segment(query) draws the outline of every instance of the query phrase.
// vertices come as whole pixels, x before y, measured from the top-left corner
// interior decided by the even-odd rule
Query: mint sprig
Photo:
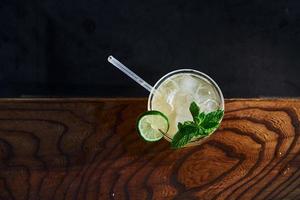
[[[209,113],[200,112],[200,109],[198,105],[194,102],[193,101],[190,105],[189,109],[193,118],[193,121],[186,121],[182,123],[180,121],[177,126],[178,127],[178,131],[174,136],[171,143],[171,147],[174,148],[179,148],[184,146],[192,140],[192,138],[199,137],[203,137],[207,136],[219,127],[220,123],[220,121],[224,115],[224,111],[220,109],[217,110]]]

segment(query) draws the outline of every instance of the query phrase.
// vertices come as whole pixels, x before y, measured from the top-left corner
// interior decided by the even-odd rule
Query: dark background
[[[168,72],[180,68],[194,68],[210,75],[220,85],[225,97],[295,96],[300,96],[300,0],[279,0],[211,0],[207,1],[193,0],[162,0],[158,1],[128,0],[123,1],[111,0],[27,0],[21,1],[1,0],[0,9],[0,97],[35,96],[102,96],[106,97],[129,96],[146,96],[147,92],[107,62],[107,56],[112,54],[151,84]]]

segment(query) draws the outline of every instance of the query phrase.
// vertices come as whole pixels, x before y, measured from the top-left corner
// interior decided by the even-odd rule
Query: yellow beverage
[[[170,126],[168,132],[164,136],[169,142],[177,132],[177,126],[178,122],[183,122],[189,120],[193,120],[189,109],[190,104],[194,101],[200,106],[200,110],[207,113],[220,109],[224,110],[224,99],[221,91],[218,86],[210,77],[205,74],[195,70],[186,69],[182,69],[171,72],[160,79],[155,85],[149,97],[148,102],[148,110],[157,110],[163,113],[168,117]]]

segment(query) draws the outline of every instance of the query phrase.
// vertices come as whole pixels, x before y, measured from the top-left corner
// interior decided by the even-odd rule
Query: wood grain
[[[14,199],[18,200],[53,199],[83,199],[131,199],[135,200],[152,199],[216,199],[271,199],[300,199],[300,129],[299,125],[300,113],[300,100],[294,99],[245,99],[227,100],[225,117],[220,129],[201,145],[177,150],[170,150],[168,142],[146,143],[140,139],[135,130],[135,121],[138,115],[146,109],[146,99],[40,99],[30,100],[20,99],[0,100],[0,199],[7,200]]]

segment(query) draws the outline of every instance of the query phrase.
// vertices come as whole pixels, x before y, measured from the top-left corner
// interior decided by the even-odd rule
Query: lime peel
[[[169,129],[169,123],[168,119],[164,114],[159,111],[153,110],[144,113],[140,115],[137,121],[137,129],[141,137],[145,140],[149,142],[154,142],[160,140],[163,136]]]

